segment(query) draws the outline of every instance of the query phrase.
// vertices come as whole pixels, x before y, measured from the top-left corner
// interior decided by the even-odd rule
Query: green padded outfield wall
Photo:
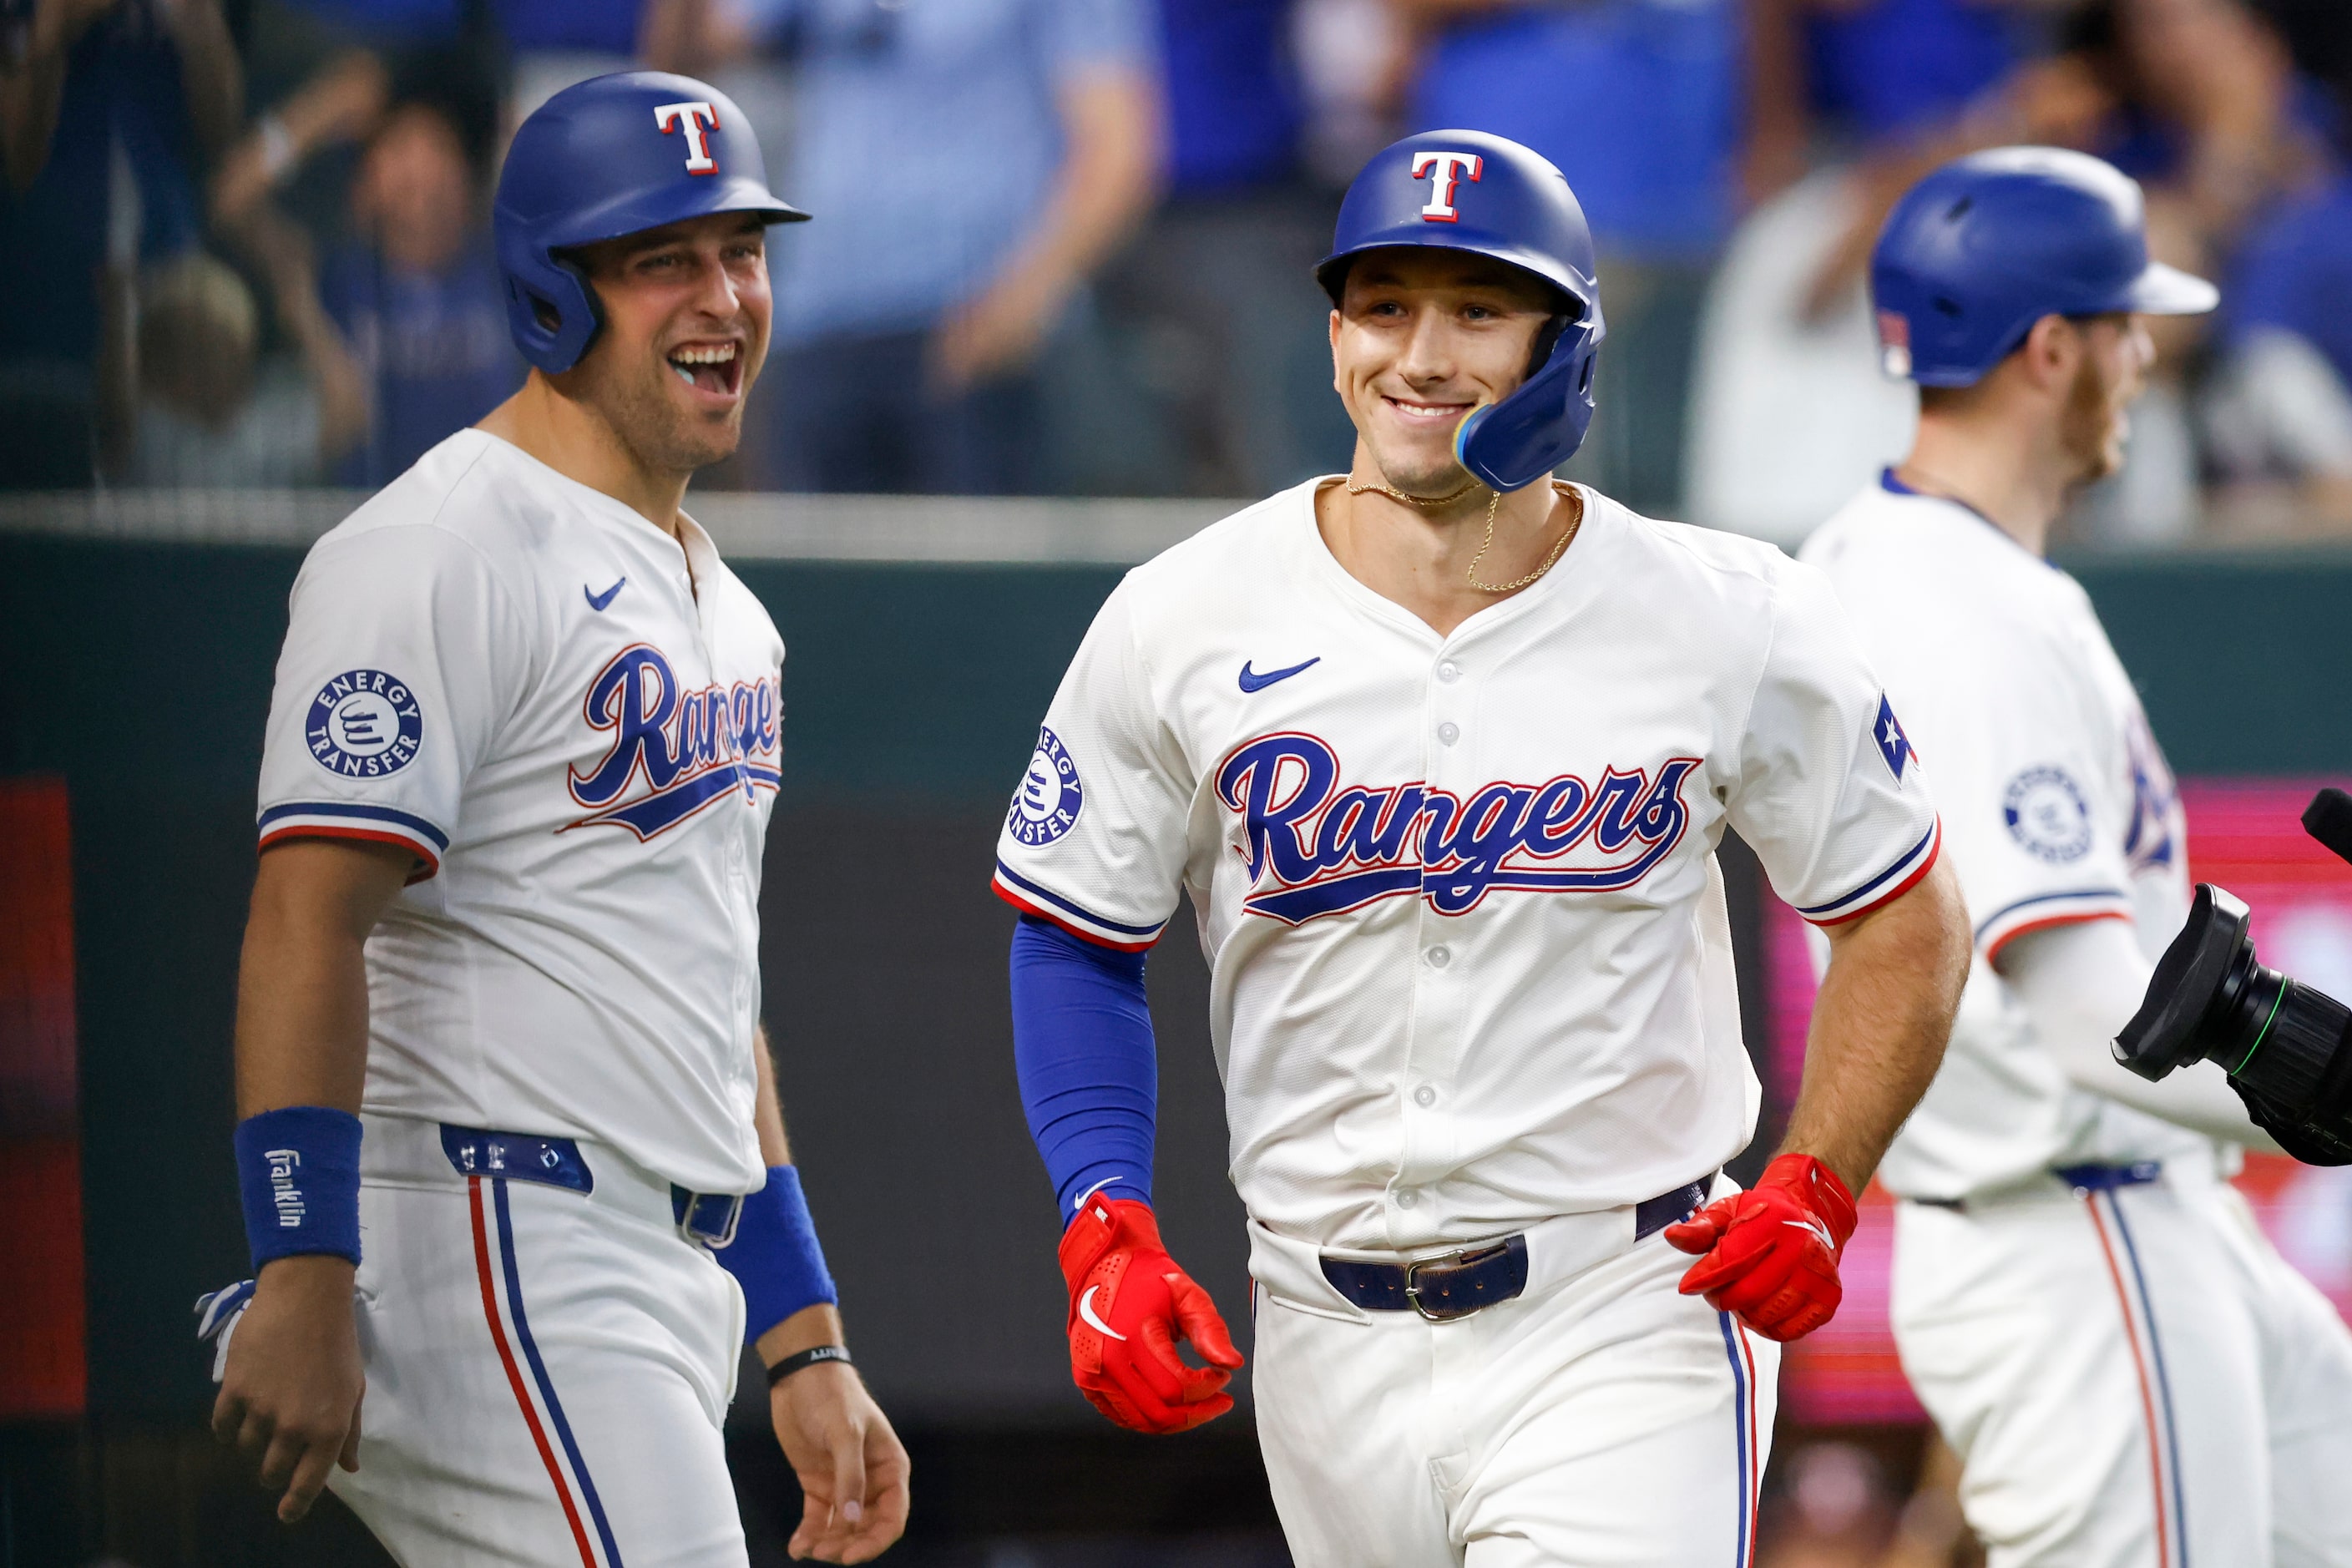
[[[1118,571],[1111,566],[933,567],[751,561],[739,567],[786,637],[785,791],[767,856],[765,971],[794,1140],[874,1383],[905,1421],[1083,1417],[1067,1393],[1048,1192],[1024,1134],[1012,1078],[1002,973],[1010,915],[985,892],[995,823],[1064,663]],[[206,1408],[206,1362],[187,1335],[194,1296],[244,1272],[229,1153],[229,1027],[237,945],[250,882],[254,777],[276,650],[299,552],[289,548],[130,543],[0,535],[0,772],[63,774],[73,817],[93,1413],[178,1422]],[[2156,731],[2183,774],[2352,773],[2352,709],[2336,689],[2352,665],[2352,555],[2084,562],[2078,569],[2144,691]],[[1238,1322],[1245,1314],[1238,1207],[1223,1183],[1222,1121],[1202,1023],[1205,984],[1192,944],[1179,939],[1154,959],[1164,1058],[1160,1199],[1171,1241]],[[940,1311],[941,1280],[972,1281],[963,1311]]]

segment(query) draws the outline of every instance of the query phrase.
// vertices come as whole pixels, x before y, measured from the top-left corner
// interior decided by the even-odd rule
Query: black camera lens
[[[2189,920],[2159,961],[2142,1006],[2116,1039],[2115,1055],[2121,1064],[2152,1081],[2193,1060],[2211,1060],[2222,1067],[2260,1123],[2297,1156],[2326,1163],[2352,1163],[2352,1008],[2258,963],[2246,905],[2221,889],[2200,883]]]

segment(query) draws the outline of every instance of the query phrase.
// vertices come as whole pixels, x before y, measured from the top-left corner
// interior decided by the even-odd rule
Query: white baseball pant
[[[1551,1222],[1529,1235],[1531,1280],[1527,1293],[1451,1323],[1358,1309],[1322,1282],[1306,1256],[1254,1226],[1255,1416],[1275,1502],[1299,1568],[1746,1568],[1752,1559],[1758,1479],[1766,1461],[1776,1405],[1780,1348],[1675,1287],[1693,1260],[1655,1235],[1633,1245],[1630,1211],[1615,1211],[1616,1239],[1598,1248],[1601,1260],[1570,1271],[1544,1265]]]
[[[1961,1507],[1996,1568],[2340,1568],[2352,1563],[2352,1516],[2337,1489],[2352,1468],[2352,1337],[2329,1303],[2275,1253],[2237,1193],[2216,1177],[2169,1173],[2155,1183],[2079,1193],[2053,1178],[2028,1194],[1958,1210],[1899,1205],[1891,1310],[1898,1348],[1911,1383],[1963,1464]]]
[[[720,1431],[738,1365],[743,1309],[740,1289],[706,1249],[681,1237],[672,1220],[668,1185],[599,1143],[577,1143],[594,1182],[589,1194],[493,1174],[459,1175],[431,1122],[370,1115],[363,1120],[359,1328],[367,1379],[357,1473],[332,1472],[331,1486],[405,1568],[738,1568],[748,1561]]]

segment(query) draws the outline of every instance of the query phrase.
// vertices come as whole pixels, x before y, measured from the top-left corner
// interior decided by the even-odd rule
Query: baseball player
[[[1929,174],[1895,206],[1876,245],[1872,279],[1887,371],[1920,384],[1920,431],[1909,456],[1811,537],[1801,552],[1835,582],[1935,776],[1948,846],[1973,924],[1975,955],[1942,1072],[1887,1155],[1881,1177],[1899,1196],[1892,1314],[1906,1372],[1963,1465],[1962,1506],[1995,1568],[2219,1568],[2352,1563],[2352,1518],[2335,1489],[2352,1465],[2352,1339],[2325,1300],[2274,1254],[2228,1184],[2241,1145],[2269,1146],[2216,1068],[2201,1065],[2149,1084],[2115,1063],[2109,1047],[2188,910],[2184,826],[2174,784],[2127,678],[2081,586],[2041,558],[2048,528],[2074,489],[2120,467],[2130,404],[2153,353],[2141,317],[2210,310],[2211,285],[2147,259],[2139,187],[2100,160],[2047,148],[1978,153]]]
[[[1002,835],[995,889],[1020,910],[1011,973],[1021,1089],[1062,1209],[1073,1374],[1088,1399],[1121,1426],[1173,1432],[1222,1414],[1238,1356],[1212,1302],[1161,1247],[1150,1207],[1154,1074],[1143,958],[1189,892],[1212,973],[1212,1030],[1226,1091],[1232,1176],[1250,1212],[1259,1436],[1292,1552],[1302,1565],[1746,1563],[1773,1410],[1778,1346],[1829,1318],[1857,1190],[1937,1061],[1967,946],[1921,770],[1820,576],[1751,542],[1640,518],[1587,488],[1548,481],[1584,435],[1601,321],[1586,222],[1559,170],[1517,143],[1447,130],[1408,138],[1376,155],[1348,193],[1320,279],[1328,292],[1335,384],[1360,432],[1352,468],[1254,505],[1129,574],[1099,613],[1055,699]],[[1732,826],[1757,849],[1779,890],[1828,929],[1835,953],[1787,1143],[1749,1193],[1717,1173],[1751,1137],[1760,1096],[1742,1046],[1717,841]]]
[[[778,782],[782,644],[771,619],[679,506],[691,472],[732,452],[770,335],[764,227],[805,216],[769,194],[756,142],[737,106],[703,83],[662,73],[603,76],[557,94],[520,127],[504,164],[494,222],[515,341],[534,368],[518,395],[429,453],[314,547],[297,579],[264,749],[257,877],[240,976],[236,1153],[257,1280],[200,1305],[225,1342],[214,1429],[255,1455],[290,1521],[329,1483],[401,1563],[638,1568],[747,1561],[720,1433],[743,1343],[768,1365],[774,1429],[807,1497],[792,1554],[866,1562],[898,1536],[908,1510],[908,1458],[849,1364],[831,1284],[788,1153],[760,1016],[757,902],[764,833]]]

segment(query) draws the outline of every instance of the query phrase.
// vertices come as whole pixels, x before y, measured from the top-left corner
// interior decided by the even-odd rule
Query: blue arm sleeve
[[[1145,954],[1118,952],[1089,942],[1041,920],[1024,916],[1018,922],[1011,951],[1011,981],[1016,1069],[1028,1124],[1047,1169],[1066,1222],[1094,1192],[1150,1202],[1156,1120],[1156,1054],[1144,981]]]

